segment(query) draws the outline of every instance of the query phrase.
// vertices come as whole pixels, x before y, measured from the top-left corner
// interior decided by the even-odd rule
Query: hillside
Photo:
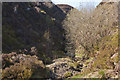
[[[82,47],[87,49],[88,53],[94,46],[95,45],[96,45],[99,40],[105,36],[113,34],[113,33],[117,31],[116,30],[118,26],[118,18],[117,20],[118,16],[118,9],[116,5],[118,5],[118,3],[115,3],[111,4],[107,4],[103,5],[100,7],[95,9],[93,13],[92,12],[91,16],[87,16],[90,14],[79,12],[78,10],[74,9],[68,14],[66,19],[65,19],[63,24],[68,34],[71,39],[71,43],[75,42],[74,43],[77,47],[82,46]],[[76,43],[75,41],[76,39]]]
[[[15,51],[19,52],[20,51],[24,52],[27,51],[26,54],[33,54],[33,56],[36,53],[30,53],[31,48],[34,47],[36,48],[39,54],[36,54],[37,55],[43,60],[47,58],[44,58],[47,57],[49,56],[50,59],[49,60],[58,56],[59,58],[59,55],[57,54],[56,56],[56,52],[57,53],[64,51],[64,31],[61,23],[63,19],[64,21],[65,15],[62,10],[52,3],[3,3],[3,23],[2,22],[3,26],[3,53],[7,53]],[[65,54],[60,54],[61,56]],[[44,57],[43,59],[43,55]]]
[[[88,78],[101,78],[105,79],[114,78],[118,78],[118,73],[120,70],[118,54],[119,48],[118,44],[119,42],[118,33],[119,20],[120,20],[119,16],[120,4],[117,2],[112,2],[106,1],[108,2],[102,2],[90,13],[86,10],[80,11],[68,5],[62,4],[55,5],[51,2],[43,2],[37,3],[31,2],[33,3],[26,2],[22,3],[18,2],[7,3],[3,3],[2,8],[2,42],[3,53],[2,56],[2,79],[27,79],[42,78],[58,80],[61,79]]]
[[[64,26],[67,33],[67,36],[70,40],[71,41],[67,43],[72,43],[75,47],[74,52],[75,50],[75,56],[81,58],[82,58],[81,61],[82,62],[84,66],[81,73],[78,75],[72,77],[75,78],[99,78],[104,77],[109,78],[107,77],[117,78],[118,73],[117,71],[116,73],[116,68],[118,72],[119,70],[118,65],[119,65],[118,60],[118,50],[119,52],[118,43],[118,38],[119,14],[119,3],[117,2],[101,2],[94,11],[94,12],[90,14],[88,13],[80,12],[79,11],[75,9],[70,12],[69,13],[64,21]],[[90,15],[89,17],[88,14]],[[68,45],[69,47],[69,44]]]

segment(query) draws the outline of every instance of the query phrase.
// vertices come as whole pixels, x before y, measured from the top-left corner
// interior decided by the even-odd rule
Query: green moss
[[[84,77],[84,74],[78,74],[72,77],[73,78],[82,78],[83,75]]]
[[[90,58],[84,62],[86,63],[84,64],[87,64],[93,60],[92,56],[91,58]]]
[[[90,79],[93,80],[102,80],[104,79],[95,78]]]
[[[68,73],[67,71],[64,75],[65,78],[66,76],[66,78],[71,76],[72,74],[72,73],[68,71]]]
[[[75,69],[76,69],[79,64],[76,62],[74,63],[70,63],[69,66]]]
[[[99,74],[104,75],[105,75],[104,71],[100,71]]]
[[[81,58],[85,55],[81,53],[79,54],[75,54],[76,57],[79,57]]]
[[[94,50],[98,51],[99,49],[100,48],[96,45],[95,47],[94,45]]]
[[[101,78],[105,77],[105,72],[103,70],[98,73],[103,77]]]
[[[27,78],[28,79],[32,76],[32,72],[31,69],[26,69],[23,73],[23,78]]]

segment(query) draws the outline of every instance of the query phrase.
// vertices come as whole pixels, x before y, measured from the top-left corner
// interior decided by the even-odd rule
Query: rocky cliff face
[[[57,4],[58,7],[62,9],[61,10],[65,13],[68,13],[72,8],[73,10],[73,7],[69,5],[65,4]]]

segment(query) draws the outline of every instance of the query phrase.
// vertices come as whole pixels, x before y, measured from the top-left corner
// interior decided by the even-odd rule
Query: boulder
[[[63,78],[67,78],[71,76],[80,72],[81,72],[82,66],[81,64],[75,62],[69,58],[60,58],[52,61],[55,62],[49,65],[46,65],[46,67],[48,67],[54,74],[55,75],[51,74],[51,75],[53,78],[62,79]]]

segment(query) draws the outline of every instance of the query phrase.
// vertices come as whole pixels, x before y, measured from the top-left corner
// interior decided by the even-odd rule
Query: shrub
[[[28,79],[32,76],[32,72],[31,69],[27,68],[29,67],[24,66],[21,64],[17,64],[19,63],[15,64],[16,65],[9,67],[11,68],[5,68],[2,73],[2,79],[17,79],[15,80],[22,79]]]
[[[18,80],[23,79],[29,79],[33,77],[33,78],[37,78],[35,77],[40,78],[48,78],[49,76],[49,70],[45,68],[45,67],[42,61],[38,60],[35,56],[25,55],[20,54],[16,54],[16,57],[15,55],[6,54],[7,55],[3,55],[7,57],[9,55],[9,57],[11,56],[12,58],[14,56],[14,60],[13,58],[12,63],[14,64],[10,65],[8,66],[10,67],[5,67],[5,69],[3,69],[2,78],[3,79],[10,79],[8,78],[13,79],[20,79]],[[15,61],[18,60],[18,62]],[[10,59],[12,59],[10,58],[8,58]]]

